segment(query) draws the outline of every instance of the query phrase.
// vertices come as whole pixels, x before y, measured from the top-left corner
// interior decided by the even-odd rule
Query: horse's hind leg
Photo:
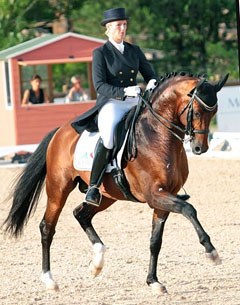
[[[50,249],[54,234],[55,234],[55,228],[59,217],[63,207],[70,192],[74,189],[75,185],[72,181],[69,185],[64,185],[64,188],[60,181],[56,182],[51,182],[47,179],[46,187],[48,198],[46,210],[43,218],[40,224],[41,239],[42,245],[42,272],[41,279],[44,284],[48,290],[53,290],[58,291],[59,289],[58,285],[53,278],[51,273],[50,264]]]
[[[93,257],[90,263],[89,268],[93,276],[98,276],[101,271],[103,267],[104,263],[104,259],[105,247],[103,243],[93,227],[92,220],[95,214],[106,209],[116,201],[102,196],[102,199],[100,207],[93,206],[88,204],[84,202],[74,209],[73,213],[75,217],[87,235],[93,246]]]
[[[158,257],[161,249],[163,232],[164,230],[165,224],[168,217],[169,213],[164,211],[154,210],[153,218],[152,223],[152,232],[150,242],[150,258],[148,274],[147,279],[147,283],[151,288],[153,293],[159,295],[167,292],[167,291],[164,285],[159,282],[157,276],[157,269]]]

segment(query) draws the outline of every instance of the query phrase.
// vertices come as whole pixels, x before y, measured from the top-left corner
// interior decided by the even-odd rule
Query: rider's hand
[[[125,88],[124,87],[125,96],[133,97],[137,97],[139,94],[140,96],[141,90],[139,86],[130,86]]]
[[[150,92],[154,90],[157,84],[157,83],[156,79],[151,79],[148,83],[145,90],[147,91],[151,91]]]

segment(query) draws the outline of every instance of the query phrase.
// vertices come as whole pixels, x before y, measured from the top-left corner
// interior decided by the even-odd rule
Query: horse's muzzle
[[[205,153],[208,149],[208,145],[204,145],[198,142],[194,142],[194,140],[191,144],[192,153],[196,155],[202,155],[200,154]]]

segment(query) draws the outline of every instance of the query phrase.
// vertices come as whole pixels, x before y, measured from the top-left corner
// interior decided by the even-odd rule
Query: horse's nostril
[[[201,148],[199,146],[195,146],[197,147],[194,147],[194,150],[195,154],[201,154]]]

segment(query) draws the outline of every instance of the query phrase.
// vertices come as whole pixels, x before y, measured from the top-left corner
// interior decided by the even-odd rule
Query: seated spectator
[[[34,104],[49,103],[49,98],[45,90],[40,87],[41,85],[42,80],[40,76],[36,74],[30,79],[31,89],[29,89],[25,90],[22,101],[22,105]]]
[[[81,86],[81,82],[79,77],[77,76],[73,76],[71,79],[72,87],[69,91],[69,92],[66,97],[66,103],[68,103],[74,101],[84,101],[88,99],[88,97],[84,90]]]

